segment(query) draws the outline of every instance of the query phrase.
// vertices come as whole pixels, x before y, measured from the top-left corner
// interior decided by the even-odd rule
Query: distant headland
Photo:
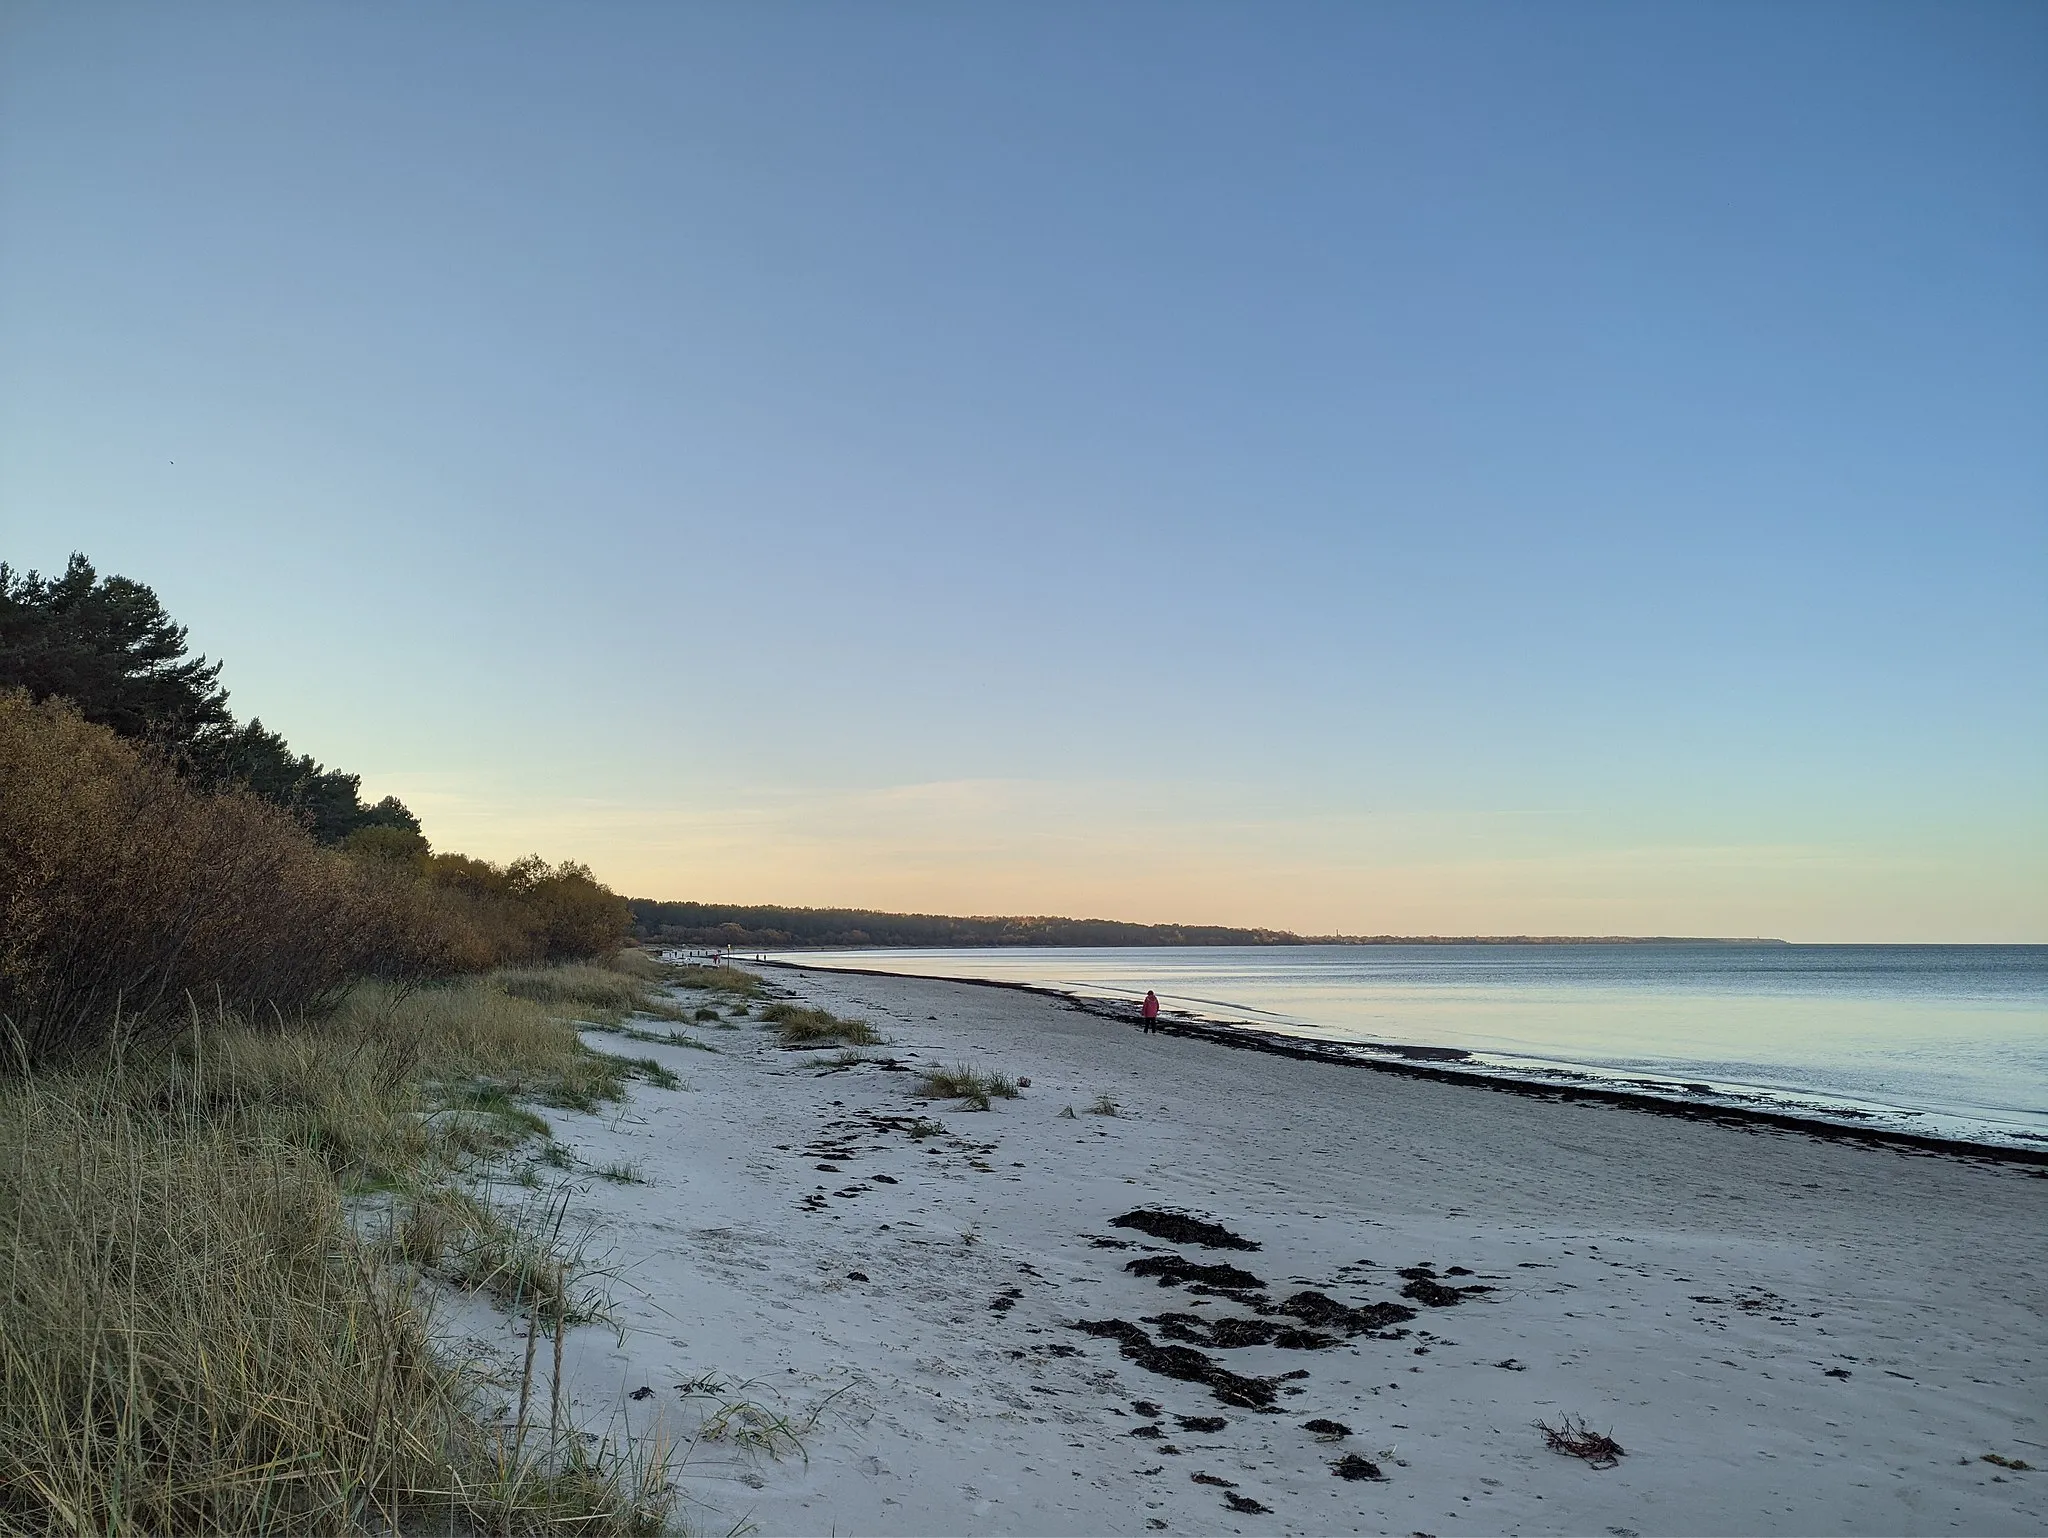
[[[1044,916],[952,916],[879,912],[871,910],[673,902],[630,899],[635,935],[643,941],[758,949],[1375,945],[1547,945],[1570,944],[1657,945],[1783,945],[1783,940],[1653,936],[1499,936],[1303,935],[1276,929],[1170,924],[1141,924],[1103,919]]]

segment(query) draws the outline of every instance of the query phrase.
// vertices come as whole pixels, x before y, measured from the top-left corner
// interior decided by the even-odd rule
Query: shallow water
[[[1608,1082],[1707,1103],[1723,1101],[1982,1141],[2048,1146],[2048,946],[1645,945],[1434,945],[849,951],[788,953],[779,960],[910,974],[1019,982],[1098,999],[1135,1001],[1153,987],[1169,1010],[1359,1046],[1451,1048],[1468,1053],[1468,1066],[1512,1076]]]

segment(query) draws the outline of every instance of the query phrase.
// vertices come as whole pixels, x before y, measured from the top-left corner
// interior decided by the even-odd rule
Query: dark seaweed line
[[[1751,1129],[1765,1128],[1807,1135],[1816,1139],[1984,1161],[2048,1167],[2048,1150],[1982,1143],[1889,1129],[1858,1127],[1781,1112],[1729,1106],[1698,1105],[1620,1089],[1547,1085],[1407,1060],[1397,1061],[1361,1056],[1239,1024],[1216,1024],[1162,1016],[1158,1027],[1163,1032],[1245,1050],[1553,1101],[1591,1101],[1664,1116]],[[955,983],[1029,993],[1057,1000],[1081,1011],[1126,1024],[1136,1023],[1131,1012],[1051,988],[1005,980],[956,977],[934,978],[870,968],[809,966],[781,961],[755,961],[749,965],[783,967],[793,970]]]

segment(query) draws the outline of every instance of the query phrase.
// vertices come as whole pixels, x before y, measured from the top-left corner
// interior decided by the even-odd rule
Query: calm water
[[[1023,982],[1099,999],[1136,1000],[1153,987],[1169,1010],[1357,1045],[1450,1047],[1468,1052],[1473,1066],[1513,1076],[1617,1081],[1672,1096],[1723,1100],[2002,1143],[2048,1144],[2048,946],[1448,946],[937,950],[878,950],[789,953],[780,960],[921,975]]]

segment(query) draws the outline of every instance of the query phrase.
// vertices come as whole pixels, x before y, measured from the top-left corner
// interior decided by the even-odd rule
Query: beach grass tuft
[[[968,1065],[926,1069],[919,1078],[919,1092],[931,1099],[956,1099],[966,1102],[972,1109],[988,1111],[994,1098],[1013,1099],[1020,1093],[1017,1084],[1008,1076],[992,1072],[984,1073]]]
[[[781,1045],[797,1047],[838,1043],[856,1046],[881,1044],[883,1037],[865,1021],[841,1019],[824,1010],[779,1001],[763,1011],[763,1016],[776,1029]]]
[[[661,969],[667,982],[680,988],[726,994],[742,1000],[756,997],[762,991],[762,979],[757,975],[733,967],[669,965]]]

